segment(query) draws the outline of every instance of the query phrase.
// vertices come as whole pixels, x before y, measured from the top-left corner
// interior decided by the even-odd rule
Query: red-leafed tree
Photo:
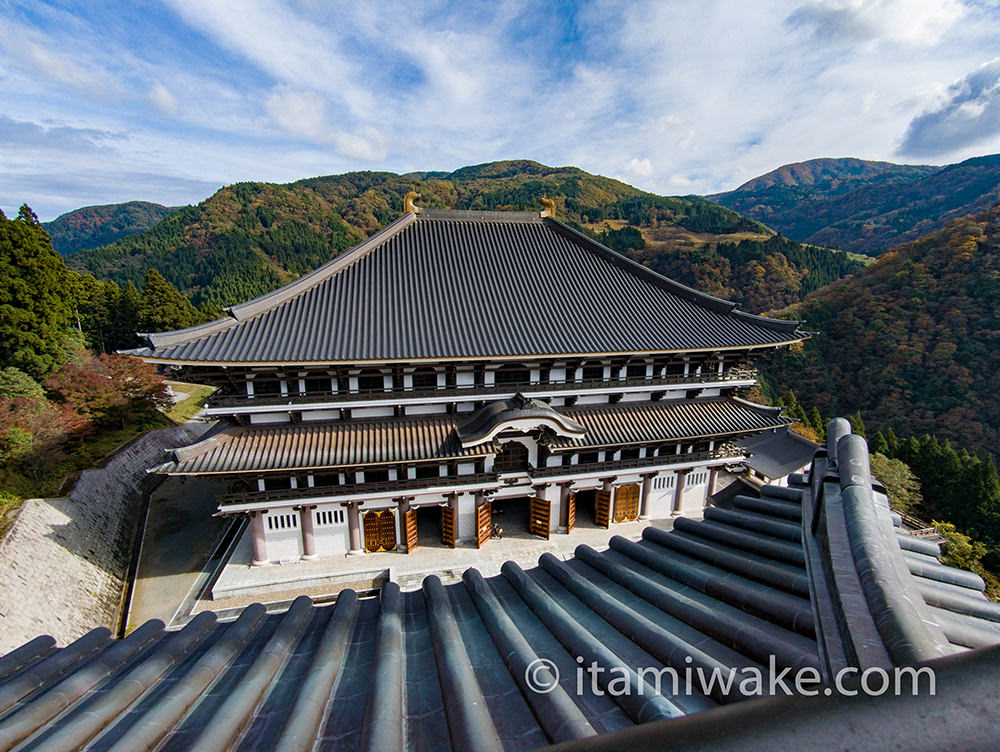
[[[149,414],[169,406],[170,400],[164,381],[156,372],[155,368],[134,358],[113,354],[103,354],[98,357],[87,355],[78,362],[65,364],[45,381],[45,385],[53,397],[73,409],[84,421],[102,425],[125,421],[130,416]]]

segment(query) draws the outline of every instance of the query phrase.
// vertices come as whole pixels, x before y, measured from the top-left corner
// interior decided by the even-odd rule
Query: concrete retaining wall
[[[68,498],[27,500],[0,546],[0,656],[40,634],[50,634],[63,646],[100,625],[116,630],[129,566],[143,507],[143,498],[159,480],[144,470],[165,460],[165,450],[190,443],[207,428],[204,424],[192,423],[182,426],[150,432],[117,452],[102,468],[82,472]]]

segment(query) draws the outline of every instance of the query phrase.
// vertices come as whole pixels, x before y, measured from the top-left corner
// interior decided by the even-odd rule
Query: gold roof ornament
[[[413,204],[415,200],[421,197],[420,193],[410,190],[404,198],[404,213],[412,212],[419,214],[421,209]]]
[[[554,200],[543,197],[538,201],[546,208],[540,212],[540,217],[548,217],[555,218],[555,213],[556,209]]]

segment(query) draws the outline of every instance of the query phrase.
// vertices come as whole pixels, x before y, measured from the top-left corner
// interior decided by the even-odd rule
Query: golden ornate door
[[[613,521],[617,523],[627,521],[633,521],[638,519],[639,508],[640,486],[632,484],[618,487],[615,494],[615,499]]]
[[[364,514],[363,519],[365,550],[370,553],[395,550],[396,544],[395,516],[393,510],[388,509],[382,510],[369,510]]]

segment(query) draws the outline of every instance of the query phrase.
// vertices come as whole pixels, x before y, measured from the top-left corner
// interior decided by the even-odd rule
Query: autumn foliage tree
[[[55,400],[68,406],[87,423],[99,426],[117,423],[124,424],[127,417],[151,413],[155,410],[167,407],[171,403],[165,384],[153,367],[134,358],[113,354],[102,354],[96,357],[87,355],[79,362],[65,364],[46,380],[45,385]]]

